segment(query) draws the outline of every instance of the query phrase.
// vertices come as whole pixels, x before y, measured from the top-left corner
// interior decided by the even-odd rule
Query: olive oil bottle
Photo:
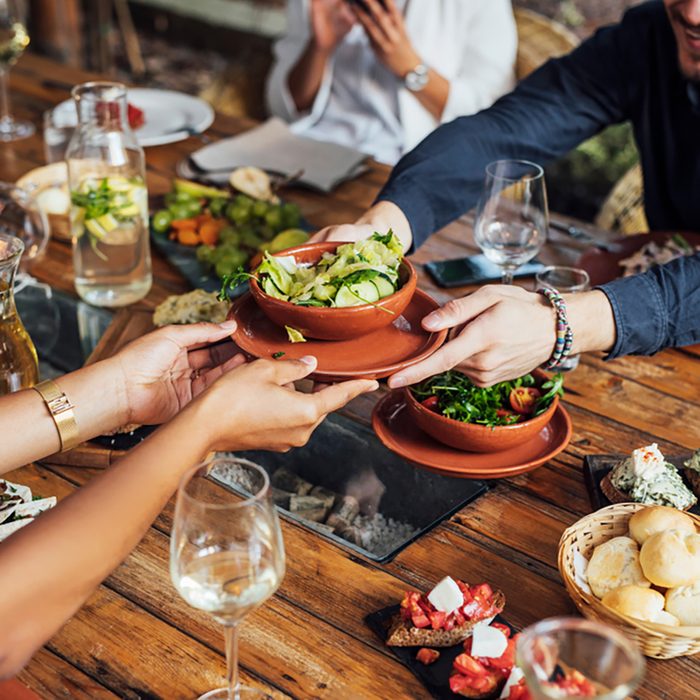
[[[0,396],[32,386],[38,382],[38,361],[35,346],[17,314],[13,288],[15,274],[25,245],[17,238],[0,233]]]

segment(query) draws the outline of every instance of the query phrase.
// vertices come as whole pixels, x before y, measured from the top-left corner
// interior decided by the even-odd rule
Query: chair
[[[568,53],[580,43],[578,38],[563,25],[533,11],[515,7],[514,12],[518,36],[518,49],[516,63],[516,75],[519,81],[524,78],[549,59]]]
[[[625,173],[621,179],[615,184],[603,204],[594,222],[598,227],[618,231],[623,234],[646,233],[649,229],[644,210],[643,181],[641,166],[637,163]]]

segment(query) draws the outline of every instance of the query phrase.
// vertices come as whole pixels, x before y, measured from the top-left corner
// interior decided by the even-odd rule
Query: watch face
[[[426,85],[428,81],[428,71],[426,67],[421,65],[406,75],[405,80],[405,86],[411,91],[416,92],[422,90]]]

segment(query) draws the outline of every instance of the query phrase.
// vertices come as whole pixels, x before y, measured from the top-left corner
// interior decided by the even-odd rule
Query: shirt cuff
[[[611,359],[630,354],[651,355],[661,349],[666,333],[667,318],[660,288],[654,278],[645,274],[615,280],[596,287],[605,293],[612,307],[616,329],[616,342],[605,359]]]
[[[411,228],[412,240],[411,252],[420,247],[435,230],[435,221],[431,203],[430,196],[411,178],[400,175],[388,182],[379,194],[374,202],[385,201],[390,201],[399,207],[405,215]]]

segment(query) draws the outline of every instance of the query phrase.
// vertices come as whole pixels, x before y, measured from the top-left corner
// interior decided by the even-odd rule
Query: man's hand
[[[377,0],[364,0],[368,11],[364,11],[360,5],[353,5],[353,11],[366,32],[373,50],[379,61],[401,80],[422,61],[414,48],[406,30],[404,18],[393,0],[384,0],[385,7]]]
[[[551,354],[555,341],[556,316],[552,307],[541,295],[526,291],[516,286],[489,285],[466,297],[453,300],[424,318],[422,324],[425,329],[431,331],[454,329],[452,339],[427,359],[392,376],[388,381],[391,388],[417,383],[428,377],[455,367],[467,375],[477,386],[487,386],[523,375],[547,360]]]

